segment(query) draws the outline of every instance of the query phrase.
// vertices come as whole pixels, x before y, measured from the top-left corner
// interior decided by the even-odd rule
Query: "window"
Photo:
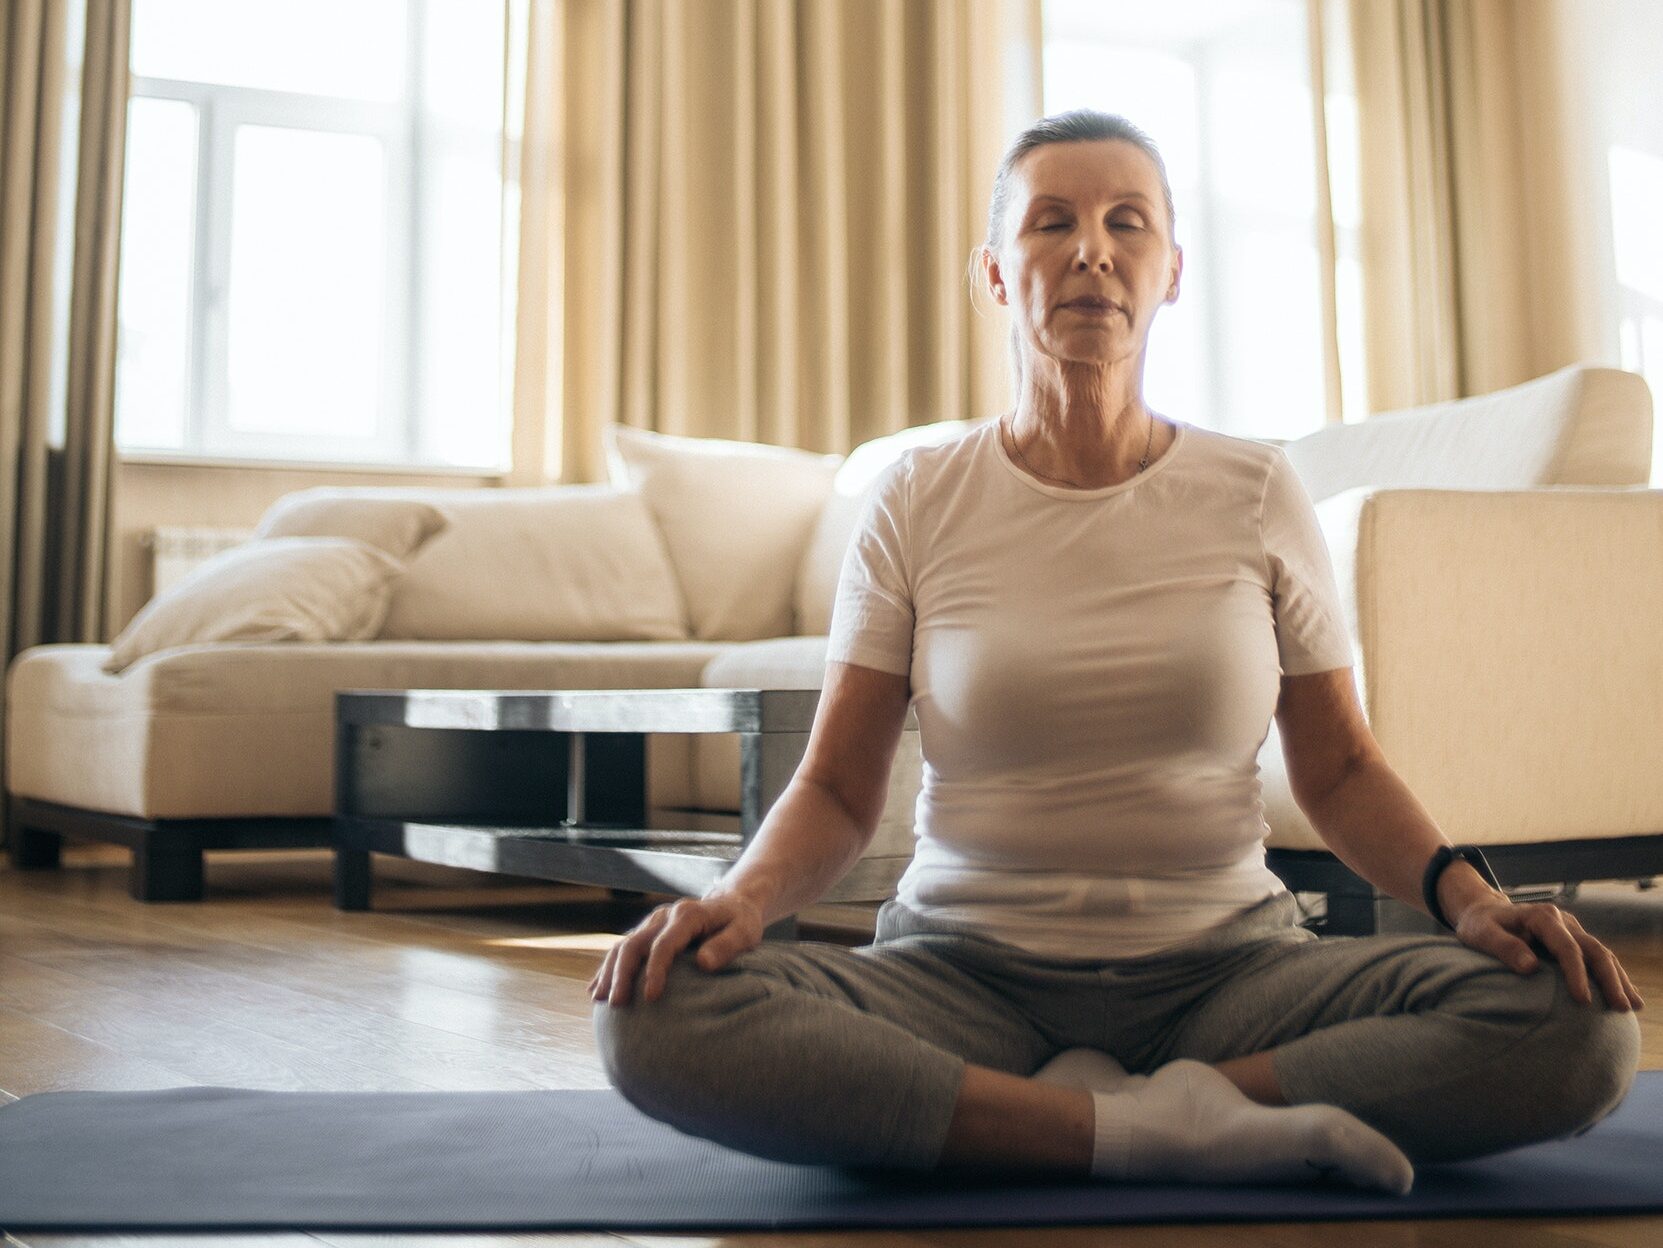
[[[116,436],[124,454],[499,469],[507,467],[512,339],[512,224],[504,220],[504,76],[509,26],[503,5],[474,0],[134,0],[116,381]]]
[[[1659,404],[1663,406],[1663,244],[1656,227],[1658,205],[1663,205],[1663,157],[1622,145],[1612,145],[1607,152],[1612,210],[1613,249],[1618,299],[1619,367],[1642,374]],[[1663,485],[1663,434],[1653,437],[1652,485]]]
[[[1172,186],[1185,267],[1178,302],[1159,310],[1145,364],[1145,392],[1152,407],[1182,420],[1241,436],[1292,439],[1320,427],[1327,421],[1321,262],[1316,221],[1318,181],[1305,0],[1171,0],[1161,6],[1115,0],[1046,0],[1043,104],[1047,114],[1083,107],[1121,114],[1149,133],[1161,150]],[[1358,301],[1356,201],[1343,193],[1355,171],[1354,146],[1345,144],[1345,96],[1329,97],[1331,160],[1334,165],[1338,301],[1342,326],[1359,327]],[[1347,367],[1345,407],[1362,412],[1363,378]],[[1360,341],[1341,344],[1348,365],[1361,358]]]

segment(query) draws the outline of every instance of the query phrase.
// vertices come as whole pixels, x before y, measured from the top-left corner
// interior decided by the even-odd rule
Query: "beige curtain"
[[[1316,0],[1328,16],[1348,24],[1359,128],[1364,336],[1370,410],[1379,411],[1482,393],[1520,382],[1599,353],[1596,307],[1577,257],[1580,221],[1569,156],[1559,56],[1561,9],[1553,0]]]
[[[932,420],[991,416],[1009,402],[1003,310],[973,310],[964,273],[972,247],[982,238],[993,174],[1008,137],[1038,113],[1038,0],[532,0],[522,183],[516,450],[550,478],[577,482],[604,478],[601,430],[611,421],[678,434],[731,438],[840,452],[876,435]]]
[[[99,640],[109,539],[116,282],[128,71],[128,0],[6,0],[0,43],[0,384],[0,652],[7,662],[21,650],[42,641]],[[54,288],[54,261],[59,245],[59,205],[67,107],[77,97],[72,65],[80,61],[78,118],[73,120],[75,171],[70,289],[65,300]],[[68,317],[66,396],[62,422],[53,419],[53,330]]]

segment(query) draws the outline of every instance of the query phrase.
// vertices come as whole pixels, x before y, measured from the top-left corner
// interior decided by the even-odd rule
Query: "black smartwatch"
[[[1422,885],[1423,899],[1430,914],[1444,928],[1453,930],[1453,925],[1447,920],[1437,899],[1437,887],[1444,869],[1452,862],[1458,859],[1468,862],[1492,888],[1502,891],[1499,881],[1478,847],[1470,845],[1454,846],[1445,845],[1439,848],[1431,858],[1424,872]]]

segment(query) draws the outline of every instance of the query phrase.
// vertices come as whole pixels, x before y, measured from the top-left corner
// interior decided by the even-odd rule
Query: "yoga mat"
[[[1353,1219],[1646,1212],[1663,1209],[1663,1072],[1647,1072],[1615,1113],[1586,1135],[1457,1165],[1421,1168],[1414,1192],[1401,1199],[1334,1186],[1128,1185],[1088,1180],[964,1178],[770,1162],[684,1135],[641,1114],[612,1090],[400,1093],[314,1093],[199,1087],[133,1092],[50,1091],[0,1107],[0,1229],[54,1229],[708,1230]]]

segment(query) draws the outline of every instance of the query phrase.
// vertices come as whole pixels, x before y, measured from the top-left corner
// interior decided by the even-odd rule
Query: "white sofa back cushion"
[[[790,635],[793,624],[793,592],[802,551],[842,461],[840,456],[747,442],[673,436],[612,424],[603,431],[609,474],[614,487],[639,489],[658,522],[686,602],[692,637],[702,640],[746,641]]]
[[[422,549],[396,593],[381,635],[391,639],[565,641],[629,641],[680,640],[687,636],[685,613],[662,540],[640,495],[600,485],[570,485],[553,487],[458,490],[424,495],[447,514],[451,525]]]
[[[1650,473],[1652,425],[1650,396],[1643,378],[1622,370],[1574,365],[1519,385],[1480,396],[1371,416],[1365,421],[1328,427],[1283,445],[1314,502],[1356,487],[1516,489],[1550,485],[1645,485]]]
[[[395,591],[380,637],[403,640],[560,641],[680,640],[686,637],[685,613],[662,539],[641,497],[603,485],[491,488],[349,487],[307,492],[314,511],[328,500],[333,521],[351,527],[354,505],[373,512],[396,500],[421,502],[437,508],[449,523],[421,547]]]
[[[114,641],[104,670],[117,674],[148,654],[185,645],[233,642],[311,641],[333,642],[365,640],[375,635],[388,609],[392,584],[407,565],[370,544],[352,539],[291,537],[247,542],[210,557],[164,593],[147,603]]]
[[[795,600],[795,633],[799,635],[822,635],[828,633],[841,565],[870,488],[885,469],[911,447],[937,445],[960,437],[979,422],[964,420],[949,420],[908,428],[861,444],[848,455],[833,480],[831,494],[821,511],[797,572]]]

